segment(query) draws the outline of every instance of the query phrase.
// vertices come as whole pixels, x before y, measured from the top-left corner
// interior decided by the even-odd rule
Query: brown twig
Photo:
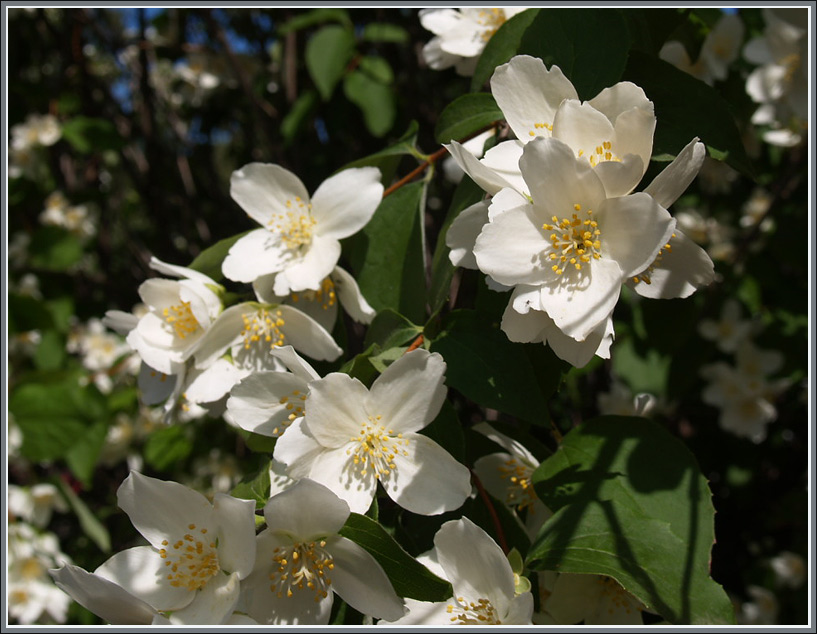
[[[404,354],[406,354],[418,348],[423,344],[424,340],[424,335],[420,334],[409,346]]]
[[[476,487],[491,516],[496,532],[498,542],[504,554],[508,554],[509,550],[501,524],[491,499],[475,472],[470,470],[472,480]]]

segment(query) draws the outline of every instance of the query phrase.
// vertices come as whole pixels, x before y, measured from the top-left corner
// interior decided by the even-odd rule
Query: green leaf
[[[396,114],[395,98],[391,89],[380,81],[359,70],[353,70],[344,77],[344,93],[351,102],[358,106],[363,114],[365,124],[368,130],[373,136],[381,137],[391,130],[395,120]]]
[[[285,23],[278,29],[278,34],[283,35],[326,22],[337,22],[347,27],[351,28],[353,24],[346,10],[338,8],[319,8],[302,14],[296,15]]]
[[[653,147],[653,156],[665,154],[675,157],[695,136],[699,137],[713,155],[749,177],[753,177],[753,168],[743,146],[742,139],[729,105],[715,89],[661,59],[632,50],[623,78],[643,88],[647,96],[654,104],[657,123]]]
[[[157,430],[148,437],[144,447],[144,458],[148,465],[159,471],[169,470],[174,464],[183,460],[189,455],[192,449],[192,443],[187,434],[184,426],[174,425]]]
[[[500,27],[488,41],[478,61],[471,83],[470,91],[479,91],[492,75],[496,67],[509,61],[517,52],[523,35],[538,13],[540,9],[529,9],[514,16],[505,22]]]
[[[42,301],[30,296],[11,293],[7,295],[8,307],[8,331],[10,335],[35,330],[45,330],[54,327],[52,315]]]
[[[34,361],[37,368],[43,370],[54,370],[60,368],[65,360],[66,356],[65,341],[63,337],[55,330],[48,330],[43,333],[34,355]]]
[[[416,147],[416,141],[419,128],[417,121],[412,121],[407,130],[398,140],[383,150],[346,164],[342,169],[366,166],[374,166],[379,168],[381,172],[381,181],[385,186],[391,183],[399,163],[404,156],[409,155],[415,156],[419,153]]]
[[[371,357],[377,354],[381,351],[377,344],[372,344],[363,352],[357,355],[345,363],[339,370],[339,372],[347,374],[351,377],[359,380],[367,386],[371,384],[377,375],[377,371],[371,361]]]
[[[625,67],[629,46],[629,34],[626,23],[620,13],[614,9],[597,9],[578,8],[574,9],[541,9],[523,35],[519,49],[519,54],[526,54],[541,58],[548,68],[556,64],[572,82],[580,98],[586,100],[595,97],[601,90],[618,82]]]
[[[449,258],[450,250],[445,242],[445,237],[449,228],[461,211],[484,198],[484,191],[467,176],[462,179],[454,193],[450,206],[440,232],[432,259],[432,277],[429,295],[429,302],[432,315],[439,311],[448,300],[455,269]]]
[[[108,429],[107,421],[102,420],[86,429],[65,455],[65,460],[72,472],[85,488],[91,488],[94,473],[99,455],[104,445]]]
[[[306,120],[315,110],[318,103],[318,93],[313,90],[308,90],[300,94],[281,123],[280,130],[285,142],[285,146],[289,146],[296,137]]]
[[[240,238],[246,235],[253,230],[249,230],[242,233],[220,240],[200,253],[188,267],[206,275],[217,282],[221,281],[224,277],[221,270],[222,263],[230,249]]]
[[[532,423],[542,425],[548,422],[547,403],[540,387],[534,377],[534,370],[525,353],[525,345],[512,342],[486,314],[470,310],[457,310],[449,314],[444,323],[442,332],[431,344],[431,351],[440,353],[447,363],[446,384],[481,406],[498,410]]]
[[[15,414],[15,420],[23,435],[23,440],[21,451],[24,457],[34,462],[39,462],[53,460],[63,457],[86,431],[86,423],[77,417],[53,415],[27,415],[21,416]]]
[[[586,422],[567,434],[557,452],[542,463],[532,476],[537,495],[555,513],[542,528],[527,556],[528,564],[534,569],[610,576],[662,617],[675,624],[734,624],[734,610],[726,593],[709,575],[709,565],[714,536],[714,511],[708,486],[693,457],[684,444],[660,426],[642,418],[606,416]]]
[[[379,523],[363,515],[351,513],[346,523],[338,533],[361,546],[377,560],[389,578],[397,594],[402,597],[431,602],[443,601],[452,596],[452,588],[450,583],[436,576],[407,553],[383,528]]]
[[[263,508],[266,504],[270,497],[270,461],[266,461],[260,470],[252,476],[243,480],[232,489],[231,495],[237,498],[251,500],[255,500],[256,504],[256,508]]]
[[[416,323],[423,321],[425,316],[425,279],[419,207],[424,187],[422,182],[406,185],[384,199],[365,228],[350,241],[348,252],[361,292],[375,310],[392,309]]]
[[[422,333],[422,327],[416,325],[398,313],[390,309],[384,309],[377,314],[369,326],[364,341],[364,348],[376,343],[384,350],[397,346],[406,345]]]
[[[622,8],[618,10],[625,19],[630,34],[631,48],[635,50],[639,50],[649,54],[657,56],[660,50],[669,37],[684,21],[684,13],[687,9],[668,8],[664,9],[654,8],[645,9],[637,8]]]
[[[355,48],[355,40],[352,31],[347,27],[336,25],[329,25],[322,28],[307,41],[305,56],[307,69],[320,94],[324,101],[329,100],[335,87],[343,76],[347,66],[354,54]]]
[[[365,25],[363,30],[362,39],[366,41],[377,42],[386,42],[403,44],[410,42],[410,36],[407,30],[398,25],[386,23],[370,23]]]
[[[77,116],[64,123],[62,127],[62,135],[80,154],[87,154],[94,151],[101,152],[107,150],[118,150],[124,145],[124,141],[117,131],[115,125],[107,119],[93,118],[82,116]]]
[[[671,358],[662,355],[656,350],[651,348],[645,351],[645,356],[640,356],[634,347],[632,338],[628,338],[616,343],[615,353],[612,357],[613,372],[628,384],[633,393],[645,392],[657,396],[661,396],[665,393]]]
[[[372,79],[385,85],[391,85],[394,79],[394,73],[387,60],[381,57],[370,55],[360,58],[359,68]]]
[[[37,229],[33,234],[30,246],[30,263],[32,267],[45,269],[53,271],[64,271],[80,260],[83,254],[83,245],[79,238],[60,227],[50,226],[44,226]]]
[[[100,549],[104,553],[110,552],[111,548],[111,542],[109,533],[87,506],[62,479],[56,479],[55,483],[65,498],[71,508],[77,517],[81,527],[84,532]]]
[[[446,106],[440,115],[435,128],[435,138],[438,143],[448,143],[452,140],[460,140],[505,117],[491,94],[485,93],[471,93],[462,95]]]

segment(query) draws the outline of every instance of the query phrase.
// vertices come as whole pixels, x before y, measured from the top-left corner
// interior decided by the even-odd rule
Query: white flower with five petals
[[[346,169],[330,177],[319,186],[311,198],[306,188],[296,175],[280,166],[271,164],[251,163],[233,173],[231,180],[231,195],[250,217],[262,226],[242,237],[231,247],[222,265],[222,271],[228,279],[241,282],[252,282],[263,275],[276,274],[272,292],[279,296],[306,290],[319,290],[323,281],[335,268],[341,253],[340,240],[352,235],[365,226],[379,205],[383,194],[380,171],[373,167]]]
[[[363,513],[369,508],[380,482],[388,495],[400,506],[417,514],[432,515],[459,508],[471,492],[469,471],[434,441],[418,432],[436,418],[446,396],[444,381],[446,365],[440,355],[420,349],[406,354],[391,365],[375,381],[369,391],[360,381],[342,373],[332,373],[321,379],[310,383],[304,406],[304,417],[294,421],[277,441],[274,452],[275,459],[287,464],[289,476],[295,478],[307,477],[322,483],[348,503],[353,512]]]

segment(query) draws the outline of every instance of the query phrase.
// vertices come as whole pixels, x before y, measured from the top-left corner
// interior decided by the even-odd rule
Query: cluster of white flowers
[[[69,334],[66,344],[67,352],[81,356],[83,366],[92,373],[91,378],[99,390],[103,393],[110,393],[114,386],[113,374],[137,375],[139,368],[139,357],[133,353],[129,345],[119,336],[108,331],[102,321],[97,318],[90,318],[87,323],[75,325]]]
[[[96,233],[96,225],[94,215],[87,205],[72,205],[61,191],[55,191],[46,198],[45,208],[38,218],[43,225],[58,226],[83,239],[92,238]]]
[[[743,51],[744,57],[750,62],[759,66],[746,79],[746,92],[760,106],[752,117],[752,122],[768,128],[763,134],[764,141],[771,144],[786,147],[796,146],[804,139],[809,116],[808,97],[809,93],[808,12],[806,8],[763,8],[763,15],[766,25],[763,35],[748,42]]]
[[[560,357],[579,368],[596,355],[607,359],[614,334],[612,315],[623,285],[648,298],[685,298],[714,278],[713,264],[707,253],[681,232],[667,210],[695,178],[705,155],[704,145],[694,138],[642,193],[632,193],[649,165],[655,121],[652,104],[640,88],[629,82],[618,83],[587,102],[579,101],[575,89],[556,65],[548,70],[540,59],[520,55],[496,69],[491,81],[492,92],[517,138],[499,143],[479,160],[454,141],[447,147],[461,166],[492,198],[469,207],[458,216],[445,237],[454,264],[484,272],[492,289],[514,290],[502,321],[502,329],[513,342],[544,342]]]
[[[757,444],[766,438],[766,426],[777,418],[777,411],[773,403],[776,397],[790,386],[789,379],[770,380],[770,376],[774,374],[783,366],[783,354],[774,350],[762,350],[756,347],[751,338],[757,329],[755,322],[742,320],[740,305],[732,299],[725,301],[720,321],[704,320],[699,324],[699,333],[703,338],[714,341],[721,351],[734,354],[734,364],[719,362],[702,367],[700,373],[709,383],[702,393],[702,401],[721,409],[719,423],[724,430],[741,437],[749,438]]]

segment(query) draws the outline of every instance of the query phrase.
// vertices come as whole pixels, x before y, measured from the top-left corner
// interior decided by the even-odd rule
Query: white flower
[[[305,400],[309,391],[309,385],[320,377],[311,366],[298,355],[291,346],[285,346],[271,351],[287,368],[289,372],[257,372],[248,376],[232,388],[227,404],[227,418],[237,426],[248,431],[262,435],[275,437],[280,436],[296,418],[303,416]]]
[[[749,338],[754,328],[754,322],[750,320],[743,320],[741,308],[739,302],[732,298],[727,298],[724,302],[721,312],[720,320],[702,319],[698,326],[698,332],[704,338],[715,343],[720,350],[730,353],[736,351],[739,345]]]
[[[544,604],[544,611],[552,617],[557,624],[576,624],[581,622],[585,625],[643,625],[642,612],[645,608],[641,602],[623,588],[612,578],[600,575],[561,573],[556,579],[552,592]]]
[[[45,208],[39,217],[41,223],[45,225],[59,226],[82,238],[88,238],[96,235],[96,226],[88,207],[84,205],[76,205],[72,206],[62,192],[57,191],[48,196],[45,202]]]
[[[50,146],[56,143],[61,137],[61,130],[58,120],[52,115],[45,115],[29,114],[24,123],[13,125],[11,131],[12,137],[11,146],[17,149],[23,149],[38,146]]]
[[[331,373],[322,379],[311,382],[304,407],[304,418],[296,419],[278,440],[274,452],[275,459],[287,464],[289,477],[298,478],[308,477],[325,485],[349,504],[353,512],[363,513],[370,507],[379,480],[388,495],[399,505],[415,513],[432,515],[459,508],[471,492],[469,471],[430,438],[417,433],[436,417],[446,396],[444,377],[446,365],[441,356],[419,349],[406,354],[391,365],[375,381],[369,391],[360,381],[340,373]]]
[[[455,141],[446,147],[463,169],[491,196],[507,186],[523,193],[528,193],[528,185],[520,174],[519,161],[525,144],[538,138],[555,138],[567,144],[580,159],[595,168],[610,197],[627,195],[638,184],[649,164],[655,126],[654,108],[642,89],[629,82],[622,82],[603,90],[588,102],[580,102],[574,87],[557,65],[548,70],[541,59],[520,55],[497,68],[491,79],[492,93],[517,139],[503,142],[491,148],[480,161]]]
[[[253,282],[254,291],[259,301],[272,304],[285,303],[295,306],[319,323],[326,331],[331,332],[336,322],[339,302],[355,322],[366,324],[371,322],[376,313],[363,296],[353,276],[343,269],[336,266],[329,275],[321,283],[318,289],[293,292],[286,296],[279,296],[274,293],[276,274],[263,275]]]
[[[682,43],[674,40],[666,42],[659,53],[659,57],[708,84],[726,79],[728,72],[728,68],[739,56],[745,28],[742,21],[737,14],[724,14],[706,36],[702,45],[696,62],[692,63],[686,50]]]
[[[422,602],[411,599],[405,600],[410,612],[404,617],[387,623],[397,625],[429,624],[434,625],[530,625],[533,608],[533,596],[529,591],[516,595],[514,574],[510,564],[500,548],[487,533],[466,518],[444,523],[434,537],[434,550],[417,559],[435,573],[451,582],[454,594],[448,601],[435,603]]]
[[[783,551],[770,560],[770,564],[776,576],[778,583],[789,588],[796,589],[802,586],[806,579],[808,570],[804,558],[795,553],[788,551]]]
[[[117,553],[96,570],[94,575],[106,579],[159,612],[172,612],[169,618],[174,624],[191,623],[220,623],[231,615],[239,598],[239,582],[249,574],[255,560],[254,538],[255,534],[254,501],[241,500],[217,493],[212,504],[201,494],[178,483],[158,480],[132,472],[117,491],[118,503],[150,545],[136,547]]]
[[[222,304],[216,292],[218,285],[210,278],[191,269],[167,264],[152,257],[150,267],[164,274],[182,278],[178,280],[156,278],[147,280],[139,286],[140,299],[148,306],[148,312],[138,319],[120,311],[109,311],[103,320],[104,324],[119,332],[130,330],[126,340],[147,365],[162,373],[169,375],[178,373],[187,359],[191,357],[205,332],[221,311]]]
[[[700,373],[702,377],[710,382],[701,395],[705,403],[721,408],[719,423],[722,428],[738,436],[749,438],[757,444],[766,438],[766,425],[777,419],[777,411],[772,402],[777,394],[789,386],[786,379],[769,382],[767,376],[774,373],[782,366],[783,358],[782,354],[776,351],[761,351],[748,340],[740,344],[736,352],[736,361],[735,366],[720,362],[702,367]]]
[[[676,222],[649,194],[639,193],[610,199],[597,173],[586,161],[577,160],[569,147],[557,139],[540,139],[526,145],[519,165],[531,192],[531,202],[508,208],[509,203],[495,196],[492,203],[501,209],[483,229],[475,244],[474,252],[479,268],[499,283],[509,286],[527,286],[535,289],[517,297],[513,305],[517,312],[527,312],[523,306],[546,312],[564,334],[581,342],[609,316],[616,304],[622,283],[650,265],[672,234]]]
[[[340,239],[351,236],[365,226],[382,200],[383,189],[380,171],[372,167],[347,169],[329,178],[320,185],[311,199],[303,183],[291,172],[277,165],[252,163],[233,173],[231,180],[231,195],[250,217],[262,226],[239,239],[231,248],[222,265],[222,271],[228,279],[243,282],[252,282],[262,275],[276,274],[273,290],[278,297],[305,290],[319,290],[323,281],[335,268],[341,252]]]
[[[767,589],[760,586],[752,585],[747,587],[747,591],[753,600],[742,603],[737,614],[737,622],[742,625],[773,625],[778,624],[779,603],[774,593]]]
[[[335,592],[355,610],[375,617],[396,619],[404,613],[402,601],[395,593],[387,576],[375,559],[359,545],[337,534],[351,514],[348,505],[325,487],[305,478],[270,499],[263,510],[267,528],[257,536],[255,568],[242,584],[242,605],[250,616],[262,624],[324,625],[328,622]]]
[[[650,416],[656,407],[656,399],[652,394],[642,393],[634,395],[628,386],[615,378],[611,383],[609,392],[599,392],[597,398],[597,404],[600,415],[640,416]]]
[[[520,7],[492,8],[474,8],[457,9],[449,8],[429,8],[420,10],[419,15],[422,26],[436,35],[423,47],[423,58],[432,69],[441,70],[454,66],[458,74],[465,76],[473,75],[479,57],[488,41],[504,22],[526,8]]]
[[[518,512],[526,511],[525,526],[530,537],[535,536],[542,525],[550,516],[551,512],[537,496],[532,484],[532,474],[539,465],[539,461],[519,442],[499,432],[486,423],[479,423],[473,427],[474,431],[481,433],[506,450],[505,452],[489,454],[478,458],[474,464],[474,470],[488,492]]]

